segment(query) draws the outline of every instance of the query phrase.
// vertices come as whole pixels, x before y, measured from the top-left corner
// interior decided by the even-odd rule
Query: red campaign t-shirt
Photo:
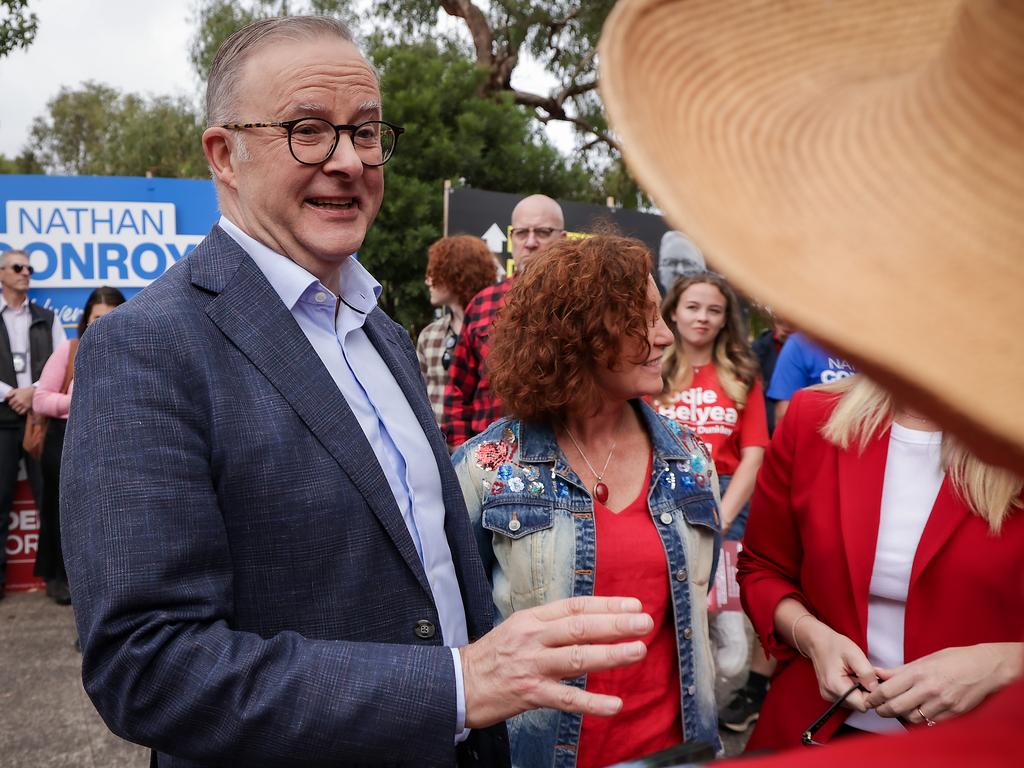
[[[637,499],[617,514],[595,500],[596,557],[594,594],[601,596],[633,596],[640,600],[645,611],[654,618],[654,630],[644,638],[649,651],[643,661],[627,667],[588,674],[586,691],[621,696],[624,708],[612,718],[584,716],[577,751],[576,768],[596,768],[638,757],[678,744],[683,740],[681,720],[678,656],[666,554],[650,514],[647,500],[651,468],[649,461],[644,487]]]
[[[747,395],[745,407],[740,410],[722,387],[714,365],[705,365],[696,372],[688,389],[663,396],[653,401],[659,413],[693,429],[708,447],[719,475],[730,475],[734,473],[741,459],[741,449],[748,447],[768,447],[769,441],[762,385],[756,377]]]

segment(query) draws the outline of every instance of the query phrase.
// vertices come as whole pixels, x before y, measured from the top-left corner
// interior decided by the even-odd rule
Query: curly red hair
[[[586,238],[561,240],[533,259],[512,286],[492,330],[488,364],[491,389],[500,398],[505,414],[527,421],[553,421],[570,412],[595,412],[603,396],[596,375],[599,367],[614,368],[624,351],[638,346],[641,360],[650,354],[648,331],[659,309],[649,303],[647,290],[651,265],[651,251],[639,240],[611,235],[598,235]]]
[[[472,298],[484,288],[494,283],[497,276],[497,266],[494,257],[484,241],[479,238],[467,235],[459,235],[442,238],[429,246],[426,276],[437,286],[446,288],[452,292],[460,305],[464,308]]]

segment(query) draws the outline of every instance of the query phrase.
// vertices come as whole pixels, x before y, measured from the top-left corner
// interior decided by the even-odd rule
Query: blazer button
[[[693,632],[691,627],[686,627],[683,632],[684,639],[689,640],[692,638]]]
[[[677,570],[675,576],[676,580],[681,582],[686,581],[688,574],[687,570],[684,568]]]
[[[435,625],[431,622],[425,619],[420,619],[416,624],[414,630],[417,637],[425,640],[433,638],[436,632]]]

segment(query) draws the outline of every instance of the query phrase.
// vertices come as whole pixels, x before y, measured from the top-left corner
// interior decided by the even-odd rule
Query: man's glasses
[[[448,335],[445,341],[445,349],[442,355],[441,360],[442,367],[447,371],[453,359],[453,351],[458,339],[452,335]]]
[[[11,269],[17,274],[21,274],[23,272],[27,272],[27,274],[31,276],[34,272],[34,268],[30,265],[27,264],[15,263],[16,264],[6,265]]]
[[[404,129],[383,121],[367,121],[356,125],[334,124],[322,118],[307,117],[293,120],[276,122],[230,123],[219,126],[223,128],[238,130],[257,128],[283,128],[287,130],[288,143],[291,154],[300,163],[306,165],[319,165],[328,161],[336,150],[341,132],[349,133],[356,154],[366,167],[376,167],[384,165],[390,158]]]
[[[515,228],[510,231],[513,239],[519,242],[523,242],[527,241],[532,233],[537,239],[542,241],[551,238],[555,233],[565,231],[561,228],[549,227],[528,227],[524,228]]]

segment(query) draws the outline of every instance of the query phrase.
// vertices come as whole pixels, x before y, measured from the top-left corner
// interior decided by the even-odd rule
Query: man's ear
[[[232,152],[233,146],[233,137],[229,129],[217,127],[206,128],[202,136],[202,145],[210,168],[215,180],[230,188],[236,188],[234,166],[236,159]]]

